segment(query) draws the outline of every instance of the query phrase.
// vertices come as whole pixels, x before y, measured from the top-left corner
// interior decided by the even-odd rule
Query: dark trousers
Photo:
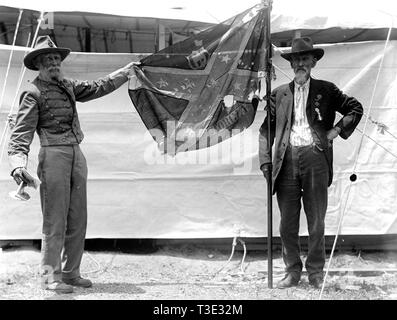
[[[40,190],[41,204],[43,217],[42,260],[42,269],[43,277],[49,282],[58,281],[65,278],[70,279],[80,276],[80,265],[84,249],[87,221],[87,167],[86,160],[78,144],[67,146],[57,146],[41,147],[39,154],[38,176],[41,181]]]
[[[275,188],[277,195],[277,200],[281,214],[280,233],[282,244],[282,253],[287,273],[294,272],[300,277],[303,265],[300,256],[299,227],[300,214],[302,201],[307,220],[309,236],[308,249],[308,254],[305,266],[310,278],[316,276],[321,276],[325,262],[324,222],[326,213],[328,196],[327,192],[328,176],[329,175],[327,162],[324,153],[318,149],[314,144],[310,146],[300,147],[288,146],[286,151],[281,170],[277,178]]]

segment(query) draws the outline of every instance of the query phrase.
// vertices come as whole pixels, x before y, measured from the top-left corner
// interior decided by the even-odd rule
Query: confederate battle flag
[[[265,50],[268,39],[266,39],[266,20],[268,7],[262,3],[224,22],[214,26],[141,60],[141,64],[134,67],[135,75],[130,78],[129,87],[129,94],[134,105],[142,120],[154,139],[158,144],[161,151],[171,154],[203,148],[216,144],[249,127],[254,119],[258,100],[252,100],[260,86],[259,77],[266,54]]]

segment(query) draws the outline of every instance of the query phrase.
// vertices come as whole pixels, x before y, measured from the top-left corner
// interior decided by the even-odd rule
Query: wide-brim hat
[[[285,59],[289,61],[291,61],[291,59],[294,55],[310,53],[313,54],[316,59],[319,60],[323,57],[325,51],[321,48],[314,48],[313,46],[312,39],[308,37],[303,37],[301,38],[297,38],[293,39],[291,47],[291,51],[286,53],[282,53],[281,56]]]
[[[38,55],[48,53],[59,53],[62,61],[68,56],[71,50],[68,48],[57,47],[54,43],[49,36],[41,36],[37,38],[35,47],[25,56],[24,60],[24,64],[28,69],[37,71],[38,69],[34,64],[34,60]]]

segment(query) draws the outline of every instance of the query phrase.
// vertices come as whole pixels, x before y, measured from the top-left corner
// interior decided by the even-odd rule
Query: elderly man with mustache
[[[107,95],[118,88],[127,81],[130,70],[134,62],[96,81],[82,81],[63,78],[62,62],[71,51],[67,48],[58,48],[47,35],[38,38],[34,49],[25,56],[24,63],[28,69],[39,71],[38,75],[30,84],[29,88],[21,94],[20,105],[9,143],[8,152],[11,168],[11,174],[17,183],[26,183],[28,155],[35,130],[40,139],[39,163],[37,173],[41,182],[40,195],[43,218],[42,259],[42,276],[45,289],[63,293],[72,293],[74,286],[87,288],[92,286],[91,281],[80,276],[80,266],[83,253],[87,222],[87,167],[86,160],[79,146],[83,139],[83,133],[80,126],[75,101],[84,102]]]
[[[272,179],[273,192],[277,194],[277,200],[281,215],[280,228],[283,260],[286,266],[286,276],[277,284],[279,289],[299,285],[303,265],[300,257],[299,224],[302,201],[307,220],[309,237],[307,258],[305,264],[310,284],[318,289],[322,284],[325,259],[325,241],[324,234],[328,195],[327,188],[332,184],[333,168],[333,141],[338,135],[345,140],[351,135],[361,119],[363,112],[362,106],[355,98],[345,95],[332,82],[311,78],[311,71],[324,54],[324,49],[314,48],[310,37],[293,39],[291,51],[280,55],[289,62],[295,74],[294,81],[276,88],[271,95],[271,114],[270,137],[268,133],[268,122],[266,117],[260,129],[259,142],[260,167],[266,179]],[[273,163],[269,161],[269,146],[275,144]],[[334,125],[336,111],[344,116]],[[272,178],[269,173],[272,167]]]

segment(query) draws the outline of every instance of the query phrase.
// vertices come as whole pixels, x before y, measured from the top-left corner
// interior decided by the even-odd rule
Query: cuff
[[[15,169],[21,168],[21,167],[26,169],[27,168],[28,156],[25,154],[21,153],[17,153],[9,156],[9,161],[11,169],[11,176]]]
[[[116,89],[117,88],[119,87],[123,84],[128,81],[129,72],[130,71],[124,68],[121,68],[109,74],[109,77],[112,81]]]

